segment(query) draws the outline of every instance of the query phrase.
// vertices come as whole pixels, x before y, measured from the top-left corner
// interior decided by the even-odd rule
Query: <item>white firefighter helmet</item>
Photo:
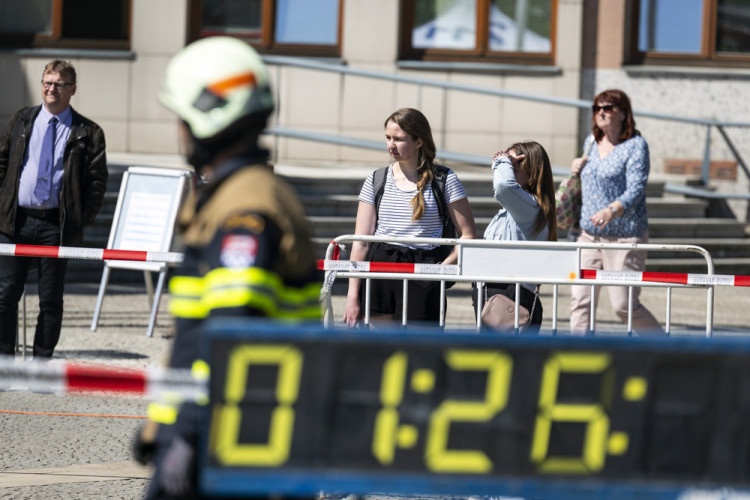
[[[190,44],[175,55],[167,66],[158,96],[160,102],[187,123],[194,138],[200,141],[214,138],[229,128],[240,119],[256,114],[265,122],[269,113],[273,110],[273,100],[265,67],[257,52],[245,42],[229,37],[209,37]]]

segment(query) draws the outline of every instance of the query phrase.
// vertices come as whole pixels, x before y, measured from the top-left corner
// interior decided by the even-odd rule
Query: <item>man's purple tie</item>
[[[51,184],[53,172],[56,131],[57,117],[52,117],[49,122],[48,127],[45,133],[43,140],[38,167],[37,181],[34,192],[35,196],[40,203],[44,202],[50,197],[51,191]]]

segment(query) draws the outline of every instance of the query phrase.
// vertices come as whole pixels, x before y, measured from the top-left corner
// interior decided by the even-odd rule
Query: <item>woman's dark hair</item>
[[[384,122],[384,128],[392,121],[415,140],[421,140],[422,144],[418,151],[418,179],[417,183],[418,193],[412,200],[413,215],[412,222],[420,219],[424,213],[424,189],[432,182],[434,173],[434,161],[436,154],[436,149],[429,122],[421,111],[411,108],[402,108],[391,114]]]
[[[514,150],[519,154],[526,155],[518,166],[529,176],[529,182],[523,189],[535,196],[540,206],[540,210],[534,225],[533,234],[537,236],[545,226],[549,229],[548,241],[557,241],[557,237],[555,193],[551,163],[545,149],[538,143],[534,141],[514,143],[507,150]]]
[[[623,122],[619,139],[621,142],[629,139],[641,133],[635,128],[635,122],[629,97],[624,91],[617,89],[608,89],[598,94],[593,101],[594,106],[602,102],[607,102],[612,104],[622,111],[624,115]],[[599,128],[596,124],[596,120],[593,119],[592,132],[596,141],[599,141],[604,135],[604,131]],[[592,115],[596,114],[595,110]]]

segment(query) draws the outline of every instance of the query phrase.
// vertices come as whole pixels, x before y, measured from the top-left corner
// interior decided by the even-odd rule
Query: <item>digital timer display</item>
[[[622,491],[648,490],[651,484],[670,494],[688,487],[750,486],[750,343],[704,339],[530,337],[393,331],[354,334],[315,327],[287,328],[265,323],[224,323],[214,329],[209,345],[211,378],[201,478],[203,491],[212,494],[270,493],[311,496],[323,490],[358,493],[447,494],[527,494],[547,487],[591,489],[616,485]]]

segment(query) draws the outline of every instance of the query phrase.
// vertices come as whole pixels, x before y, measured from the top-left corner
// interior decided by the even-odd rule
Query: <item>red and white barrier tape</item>
[[[691,285],[709,285],[739,287],[746,287],[750,286],[750,276],[732,275],[711,275],[701,274],[679,273],[645,272],[619,271],[607,271],[583,269],[581,272],[581,279],[609,281],[633,281],[667,283]]]
[[[183,253],[104,249],[74,247],[4,244],[0,244],[0,256],[35,257],[43,257],[77,259],[84,260],[116,260],[150,262],[158,262],[174,264],[182,263]]]
[[[0,390],[23,390],[46,393],[85,392],[114,392],[142,396],[148,399],[174,403],[186,401],[206,400],[207,394],[207,381],[196,380],[189,370],[170,370],[153,368],[144,370],[121,369],[98,365],[91,365],[51,362],[18,362],[9,357],[0,357]]]
[[[359,261],[318,260],[318,269],[326,271],[361,272],[397,273],[416,274],[459,275],[459,265],[428,264],[416,263],[379,262]]]
[[[0,256],[35,257],[45,257],[90,260],[116,260],[180,264],[184,258],[182,253],[87,248],[76,247],[0,244]],[[714,275],[683,273],[612,271],[591,270],[583,269],[580,274],[582,279],[609,281],[634,281],[700,285],[750,287],[750,276],[734,275]],[[341,272],[403,273],[407,274],[459,275],[459,265],[382,262],[328,260],[317,260],[318,270]]]
[[[582,269],[580,278],[591,280],[632,282],[633,281],[698,285],[732,286],[737,287],[750,287],[750,276],[734,275],[716,275],[681,273],[609,271]],[[341,272],[403,273],[408,274],[426,274],[459,275],[459,265],[428,264],[327,260],[318,260],[318,270]]]

